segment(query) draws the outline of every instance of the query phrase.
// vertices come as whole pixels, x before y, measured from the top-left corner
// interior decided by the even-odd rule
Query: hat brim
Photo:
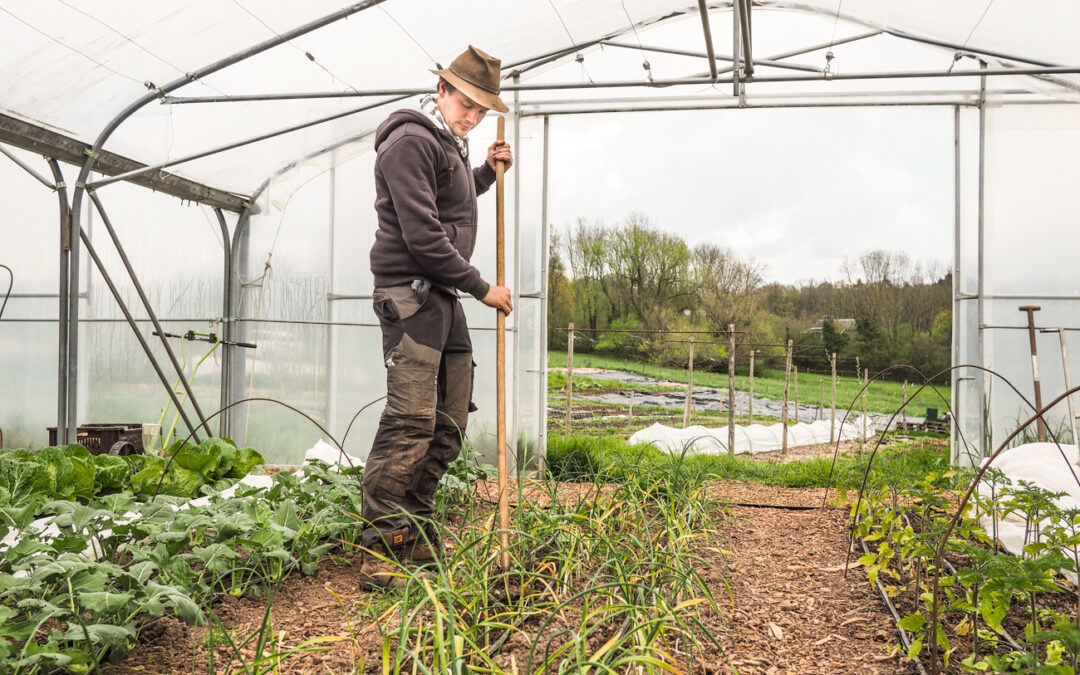
[[[506,113],[510,110],[497,95],[487,91],[461,78],[448,69],[441,70],[429,71],[445,79],[474,102],[486,108],[495,110],[501,113]]]

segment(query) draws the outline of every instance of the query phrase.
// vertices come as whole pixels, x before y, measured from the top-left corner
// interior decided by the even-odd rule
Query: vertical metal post
[[[509,437],[519,439],[518,421],[521,415],[520,398],[520,362],[522,341],[516,328],[520,326],[520,313],[515,313],[512,322],[511,338],[513,342],[510,377],[511,413],[507,421]],[[513,238],[512,242],[513,268],[513,306],[520,307],[521,284],[520,235],[521,228],[520,209],[520,186],[521,168],[513,173]],[[521,166],[520,127],[521,116],[520,91],[514,90],[513,95],[513,150],[516,162]],[[514,451],[510,458],[513,463],[509,470],[515,476],[520,474],[518,465],[519,453]],[[513,80],[516,86],[520,81],[520,75],[515,75]],[[528,457],[523,454],[519,459],[527,461]]]
[[[831,407],[830,430],[830,443],[836,442],[836,398],[837,386],[836,363],[837,355],[835,352],[830,355],[831,377]]]
[[[977,241],[977,337],[978,365],[983,367],[987,365],[984,334],[985,318],[984,286],[985,220],[985,156],[986,134],[986,76],[981,76],[980,81],[978,109],[979,113],[979,144]],[[988,408],[986,412],[977,416],[980,421],[980,456],[985,457],[989,454],[988,438],[989,430],[985,428],[986,423],[993,424],[991,404],[986,395],[989,374],[984,372],[979,379],[979,404]],[[987,64],[980,60],[980,68],[985,69]],[[931,646],[936,650],[936,641]]]
[[[1026,312],[1030,346],[1034,389],[1034,396],[1036,411],[1041,412],[1043,408],[1042,401],[1040,376],[1038,364],[1037,347],[1034,317],[1034,312],[1041,310],[1040,306],[1031,305],[1019,306],[1019,311]],[[1046,431],[1045,422],[1041,416],[1037,418],[1037,437],[1039,442],[1046,442]]]
[[[541,298],[540,320],[541,348],[538,357],[540,361],[540,371],[538,399],[540,404],[538,470],[542,476],[546,457],[547,420],[548,352],[548,307],[551,300],[548,296],[550,257],[550,237],[548,227],[548,189],[549,167],[549,116],[543,116],[543,142],[541,204],[541,227],[542,261],[540,294]]]
[[[960,128],[960,106],[954,106],[954,248],[952,278],[952,314],[951,365],[960,364],[961,319],[960,304],[961,279],[961,157]],[[958,440],[957,427],[967,419],[964,397],[961,393],[962,386],[958,371],[950,375],[952,396],[953,422],[950,427],[951,464],[957,464],[962,452],[957,446]],[[971,449],[965,446],[962,455],[967,456]]]
[[[1067,343],[1065,330],[1060,327],[1057,331],[1059,335],[1063,363],[1065,388],[1067,392],[1072,389],[1070,367],[1067,349]],[[1078,436],[1077,419],[1073,398],[1075,394],[1070,394],[1067,398],[1069,418],[1073,444],[1080,446],[1080,436]]]
[[[334,323],[336,303],[330,300],[334,293],[335,285],[335,259],[336,209],[336,164],[332,164],[329,173],[330,186],[329,191],[330,208],[329,213],[328,280],[328,288],[326,304],[327,320],[325,345],[326,353],[325,361],[327,376],[327,387],[325,403],[326,410],[325,415],[327,429],[334,429],[336,404],[337,400],[337,382],[336,353],[337,343]]]
[[[81,229],[78,223],[78,212],[71,205],[68,212],[68,240],[70,244],[67,269],[67,341],[66,406],[68,442],[74,442],[78,424],[79,382],[79,329],[80,299]],[[92,225],[88,208],[88,229]]]
[[[729,342],[729,353],[728,370],[729,374],[728,383],[729,405],[728,428],[728,452],[734,454],[735,432],[735,425],[736,421],[735,417],[736,407],[735,382],[735,350],[736,346],[735,339],[735,328],[734,324],[728,324]]]
[[[568,344],[567,348],[568,358],[566,376],[566,425],[568,433],[572,428],[572,409],[573,387],[573,367],[574,345],[574,330],[575,326],[572,321],[568,327]]]
[[[233,316],[231,292],[232,273],[231,239],[223,211],[215,206],[214,210],[222,235],[223,251],[222,330],[223,340],[231,342],[232,324]],[[229,397],[232,353],[237,347],[227,344],[222,346],[222,353],[220,383],[220,409],[225,409],[230,402]],[[231,411],[226,410],[219,415],[218,423],[219,436],[231,438],[229,422]]]
[[[239,316],[243,309],[240,303],[242,286],[239,282],[241,272],[245,274],[249,255],[250,231],[248,227],[253,208],[248,207],[240,214],[232,236],[231,259],[231,267],[234,283],[230,283],[230,295],[233,314],[232,331],[235,340],[251,342],[246,336],[247,324],[241,321]],[[244,376],[246,366],[246,355],[243,350],[237,349],[232,352],[229,389],[230,403],[245,397]],[[231,438],[239,444],[243,444],[247,430],[247,410],[243,405],[230,410],[229,426]]]
[[[688,379],[684,409],[683,428],[689,426],[691,411],[693,383],[694,342],[694,338],[692,336],[689,341],[688,368],[687,366]]]
[[[71,248],[70,211],[64,177],[56,159],[49,158],[48,162],[52,172],[59,202],[59,244],[58,328],[57,445],[66,445],[73,439],[69,433],[67,409],[68,401],[68,385],[69,333],[70,329],[69,314],[70,309],[68,301],[70,289],[69,262]]]

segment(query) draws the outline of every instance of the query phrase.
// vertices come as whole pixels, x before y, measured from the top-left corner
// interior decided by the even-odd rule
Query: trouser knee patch
[[[468,413],[475,408],[472,403],[474,364],[470,353],[449,353],[443,355],[445,372],[444,381],[443,411],[452,423],[458,427],[460,433],[464,433],[468,420]],[[445,424],[445,419],[439,422]]]

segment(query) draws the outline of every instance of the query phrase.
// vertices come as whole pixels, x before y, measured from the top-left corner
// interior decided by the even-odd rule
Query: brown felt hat
[[[500,71],[501,61],[470,45],[467,50],[457,57],[447,69],[430,71],[442,77],[473,101],[485,107],[503,113],[509,112],[508,108],[499,97],[500,87]]]

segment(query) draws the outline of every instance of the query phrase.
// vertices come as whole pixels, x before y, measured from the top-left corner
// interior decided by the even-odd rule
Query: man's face
[[[445,120],[454,134],[459,137],[463,138],[478,124],[482,121],[488,109],[473,101],[456,88],[453,92],[448,92],[444,86],[440,83],[437,103]]]

